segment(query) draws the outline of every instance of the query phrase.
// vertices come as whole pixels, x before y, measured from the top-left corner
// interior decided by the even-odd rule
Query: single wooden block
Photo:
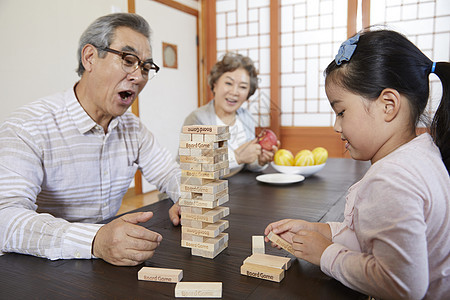
[[[214,181],[214,179],[209,179],[197,177],[181,176],[181,184],[194,185],[202,186],[203,185],[210,183]]]
[[[219,192],[212,194],[201,194],[201,199],[207,201],[214,201],[227,195],[228,195],[228,188],[225,188],[225,189]]]
[[[215,208],[204,214],[182,213],[180,218],[184,218],[196,221],[198,221],[210,223],[214,223],[223,218],[227,216],[228,216],[230,211],[228,207],[220,207],[220,206]]]
[[[192,136],[191,141],[196,142],[215,142],[213,141],[205,141],[204,138],[205,135],[201,134],[192,134]]]
[[[215,164],[228,159],[227,155],[225,160],[225,154],[223,154],[212,156],[190,156],[191,151],[189,151],[189,155],[188,156],[184,155],[180,155],[180,162],[183,163],[202,163]],[[186,149],[184,148],[179,148],[182,149]]]
[[[198,163],[181,163],[180,161],[180,169],[184,170],[201,171],[203,170],[203,168],[202,164]]]
[[[206,227],[211,224],[209,223],[198,221],[193,220],[185,219],[182,218],[180,222],[181,225],[183,229],[183,225],[184,226],[201,229]]]
[[[207,208],[211,209],[219,206],[229,201],[229,197],[228,194],[215,201],[205,200],[201,200],[201,196],[200,198],[190,199],[185,199],[181,198],[179,201],[179,205],[182,206],[198,207],[203,208]]]
[[[180,141],[179,146],[181,148],[195,149],[199,149],[203,150],[206,149],[219,149],[217,148],[223,147],[227,145],[226,142],[223,141],[219,142],[204,142],[184,141]]]
[[[228,233],[220,233],[217,237],[213,238],[209,238],[206,240],[202,242],[196,242],[185,240],[181,240],[181,247],[194,248],[209,251],[215,251],[217,250],[228,241]]]
[[[213,259],[224,250],[228,247],[228,241],[223,245],[219,248],[220,249],[214,251],[210,251],[199,249],[192,248],[191,250],[191,254],[195,256],[199,256],[205,258]]]
[[[249,263],[244,263],[241,267],[240,271],[242,275],[258,278],[271,281],[280,282],[284,277],[285,270],[283,269],[275,268]]]
[[[187,126],[183,126],[182,132],[184,133],[197,134],[220,134],[224,133],[229,132],[229,127],[225,125],[191,125]]]
[[[181,170],[182,172],[182,177],[193,177],[209,179],[220,179],[218,178],[223,175],[221,175],[222,170],[217,171],[213,172],[195,171],[185,170]]]
[[[192,141],[192,135],[190,134],[180,133],[180,137],[179,140],[182,141]]]
[[[204,141],[207,142],[214,142],[228,140],[230,139],[230,133],[228,132],[226,133],[225,133],[214,135],[204,135]]]
[[[210,211],[211,211],[211,209],[205,208],[194,207],[188,206],[181,206],[180,210],[182,214],[185,213],[202,214],[206,213]]]
[[[175,297],[182,298],[222,298],[222,282],[178,282],[175,288]]]
[[[182,233],[190,234],[212,238],[216,237],[225,230],[229,227],[229,221],[227,220],[220,220],[213,224],[208,224],[207,222],[208,225],[202,228],[196,228],[184,226],[181,227]]]
[[[200,236],[192,234],[184,233],[182,233],[181,236],[181,244],[183,247],[183,241],[192,242],[198,242],[202,243],[206,241],[207,239],[211,239],[208,237]]]
[[[142,267],[138,273],[138,280],[151,281],[163,282],[174,283],[181,281],[183,277],[183,270],[179,269],[153,268],[155,267]]]
[[[224,161],[214,164],[202,164],[201,166],[201,170],[204,171],[217,171],[222,169],[229,168],[229,161],[227,160],[228,161]]]
[[[291,244],[286,241],[276,234],[271,231],[267,236],[269,240],[287,251],[292,254],[295,255]]]
[[[190,148],[190,156],[205,157],[213,157],[219,155],[228,154],[228,148],[227,146],[223,146],[223,147],[216,149],[204,149]]]
[[[264,236],[252,236],[252,253],[260,253],[264,254],[265,252],[265,247]]]
[[[287,270],[291,265],[291,258],[287,257],[283,257],[266,254],[256,253],[255,253],[250,256],[244,260],[244,264],[249,263],[271,267],[284,269]]]
[[[219,170],[219,177],[222,177],[228,175],[230,173],[230,169],[228,168],[223,169]]]
[[[201,186],[197,185],[182,184],[180,188],[181,192],[190,192],[201,193],[214,194],[223,190],[228,187],[228,181],[226,180],[216,180],[214,181]]]
[[[181,156],[190,156],[191,154],[191,150],[186,148],[179,148],[178,150],[178,154]]]

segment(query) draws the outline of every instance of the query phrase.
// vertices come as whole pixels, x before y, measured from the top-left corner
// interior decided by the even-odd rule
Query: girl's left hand
[[[299,258],[303,259],[316,265],[320,265],[320,259],[323,253],[328,246],[332,244],[331,241],[321,234],[315,231],[304,230],[300,230],[292,237],[293,243],[292,245],[295,252],[295,256]]]
[[[280,141],[277,141],[277,146],[273,146],[272,148],[273,149],[269,151],[264,149],[261,149],[261,153],[258,158],[258,161],[259,165],[263,166],[268,163],[272,161],[273,161],[274,156],[280,146]]]

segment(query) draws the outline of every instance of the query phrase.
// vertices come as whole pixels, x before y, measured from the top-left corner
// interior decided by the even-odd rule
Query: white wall
[[[179,134],[185,117],[198,106],[197,53],[196,37],[197,33],[197,18],[184,12],[153,1],[143,0],[136,0],[136,12],[144,17],[149,23],[153,31],[152,40],[152,49],[154,62],[162,68],[155,78],[148,82],[146,87],[139,96],[139,108],[142,121],[154,134],[160,143],[168,149],[175,159],[179,146]],[[162,42],[173,44],[177,45],[178,59],[178,69],[168,68],[163,67],[162,50]],[[155,188],[143,180],[143,193]]]
[[[76,52],[79,38],[86,27],[98,17],[110,13],[114,10],[127,11],[127,0],[40,0],[36,1],[24,0],[0,0],[0,35],[1,39],[0,56],[0,79],[2,94],[1,100],[0,123],[13,111],[19,107],[41,97],[71,88],[78,79],[76,72],[77,64]]]

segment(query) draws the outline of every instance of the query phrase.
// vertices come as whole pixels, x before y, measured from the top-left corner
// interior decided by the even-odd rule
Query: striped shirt
[[[122,199],[128,188],[137,169],[141,170],[145,179],[176,201],[179,197],[180,169],[168,151],[159,145],[152,134],[145,127],[136,116],[129,112],[111,120],[107,133],[89,117],[77,100],[72,88],[65,92],[41,99],[18,110],[0,126],[0,252],[17,252],[54,259],[91,258],[91,247],[93,239],[101,225],[95,223],[114,216],[120,207]]]

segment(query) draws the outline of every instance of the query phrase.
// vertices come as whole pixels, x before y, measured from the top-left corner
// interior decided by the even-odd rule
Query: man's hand
[[[137,265],[152,257],[156,248],[157,248],[162,240],[162,236],[155,232],[149,230],[136,224],[145,222],[151,219],[154,214],[151,212],[140,212],[136,213],[128,214],[116,219],[100,228],[95,237],[92,245],[93,251],[93,255],[106,261],[114,265],[131,266]]]
[[[176,226],[180,224],[181,207],[179,206],[179,202],[177,202],[173,204],[173,205],[169,210],[169,217],[175,227]]]

